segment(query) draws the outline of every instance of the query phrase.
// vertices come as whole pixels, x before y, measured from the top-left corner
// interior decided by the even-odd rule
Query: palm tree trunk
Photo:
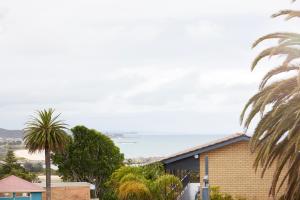
[[[51,200],[51,171],[50,154],[50,150],[47,148],[45,148],[45,157],[46,173],[46,200]]]

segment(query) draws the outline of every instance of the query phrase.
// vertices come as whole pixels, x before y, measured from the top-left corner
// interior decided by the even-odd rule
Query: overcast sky
[[[49,1],[33,0],[0,0],[0,7],[0,127],[10,129],[20,129],[34,110],[51,107],[62,113],[62,117],[71,126],[81,124],[104,131],[132,131],[174,133],[227,134],[243,130],[239,123],[239,114],[247,99],[255,92],[260,78],[267,66],[265,61],[257,71],[251,73],[249,67],[252,59],[264,46],[251,50],[251,44],[256,38],[266,33],[284,30],[293,31],[300,25],[294,20],[286,22],[281,18],[272,19],[268,16],[281,9],[299,7],[299,3],[291,4],[289,0],[147,0],[53,0]]]

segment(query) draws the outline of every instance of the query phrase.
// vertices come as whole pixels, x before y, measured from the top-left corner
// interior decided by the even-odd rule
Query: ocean
[[[138,135],[127,136],[120,138],[113,138],[113,140],[120,149],[123,154],[124,152],[125,158],[150,157],[162,157],[199,145],[204,144],[213,140],[224,137],[224,135],[142,135],[136,134]]]
[[[121,152],[125,154],[125,158],[153,157],[163,157],[199,145],[204,144],[213,140],[218,139],[224,137],[224,135],[162,135],[154,135],[132,134],[126,134],[121,137],[113,137],[112,140],[114,141],[115,145],[119,147]],[[30,160],[44,160],[44,153],[42,152],[40,153],[30,154],[25,150],[16,150],[15,153],[17,157],[24,157]]]

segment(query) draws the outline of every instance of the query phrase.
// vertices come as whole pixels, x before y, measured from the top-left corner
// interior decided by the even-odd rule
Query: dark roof
[[[0,191],[1,193],[10,192],[41,192],[45,190],[41,187],[33,183],[31,183],[18,177],[12,175],[1,180],[0,181]]]
[[[195,147],[176,153],[164,158],[161,160],[159,161],[165,164],[171,163],[179,160],[183,159],[213,150],[238,142],[245,141],[249,141],[250,139],[250,137],[243,133],[236,133],[220,139],[201,145]]]

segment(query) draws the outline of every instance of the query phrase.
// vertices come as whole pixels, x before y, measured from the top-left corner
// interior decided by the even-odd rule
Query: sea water
[[[200,145],[207,143],[220,138],[224,137],[224,135],[143,135],[138,134],[117,138],[112,138],[115,143],[120,149],[123,154],[124,152],[125,158],[150,157],[163,157],[172,154]]]
[[[152,134],[154,135],[146,134],[125,134],[120,137],[113,137],[112,140],[114,141],[115,145],[119,147],[121,152],[124,153],[125,158],[154,157],[164,157],[193,147],[207,143],[220,138],[224,137],[224,135],[188,135],[190,134],[182,135],[171,135],[173,134],[165,135],[160,135]],[[30,160],[44,160],[44,152],[37,153],[31,154],[26,150],[16,150],[15,153],[17,157],[23,157]]]

